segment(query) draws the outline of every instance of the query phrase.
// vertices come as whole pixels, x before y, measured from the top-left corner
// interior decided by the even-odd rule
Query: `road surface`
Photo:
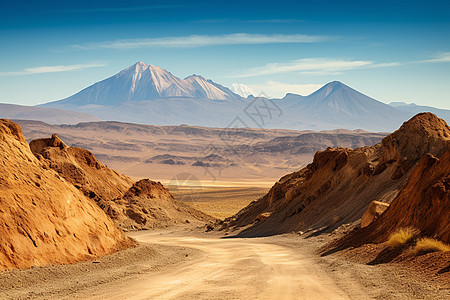
[[[179,264],[169,269],[124,279],[109,286],[105,285],[90,297],[100,299],[348,299],[345,293],[336,286],[331,278],[306,255],[284,246],[267,243],[262,239],[223,239],[216,237],[194,237],[163,235],[156,234],[150,231],[144,231],[131,234],[138,242],[194,248],[203,251],[205,255],[197,260]]]

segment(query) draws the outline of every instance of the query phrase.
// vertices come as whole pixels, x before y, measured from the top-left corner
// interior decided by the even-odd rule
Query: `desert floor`
[[[0,272],[0,299],[450,299],[450,284],[429,280],[398,265],[385,264],[373,266],[349,260],[338,254],[321,257],[316,251],[334,237],[325,235],[305,239],[294,233],[270,237],[246,239],[234,238],[222,232],[204,232],[204,227],[197,228],[188,225],[181,227],[135,232],[128,234],[140,242],[140,246],[95,260],[64,266],[48,266],[29,269]],[[173,192],[176,198],[219,218],[230,216],[249,203],[267,192],[268,187],[228,186],[210,186],[184,187]]]
[[[232,216],[248,205],[251,202],[258,199],[266,194],[269,190],[270,186],[262,184],[258,187],[241,185],[237,186],[216,185],[208,184],[210,185],[198,186],[189,186],[185,185],[173,186],[169,185],[169,189],[176,199],[185,203],[216,218],[223,219]]]
[[[317,248],[326,241],[328,237],[318,237],[311,239],[303,239],[294,233],[264,238],[242,239],[224,237],[215,232],[205,233],[196,228],[134,232],[129,235],[142,243],[139,247],[120,252],[94,261],[65,266],[51,266],[31,269],[23,271],[9,271],[0,273],[0,299],[201,299],[447,299],[450,295],[450,287],[427,280],[397,266],[385,265],[370,266],[348,261],[336,255],[321,257],[316,253]]]

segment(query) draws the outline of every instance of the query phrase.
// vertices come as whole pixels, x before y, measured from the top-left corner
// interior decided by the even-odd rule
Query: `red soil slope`
[[[43,164],[34,156],[24,138],[18,125],[8,120],[0,120],[0,256],[0,270],[16,268],[20,269],[49,264],[62,264],[71,263],[108,254],[135,244],[125,236],[93,201],[87,198],[71,184],[61,177],[53,170],[45,169]]]

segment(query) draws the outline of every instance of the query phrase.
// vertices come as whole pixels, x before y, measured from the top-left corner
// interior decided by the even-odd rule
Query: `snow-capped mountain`
[[[234,93],[229,89],[225,87],[210,80],[208,80],[199,75],[194,74],[184,79],[184,81],[189,84],[192,91],[191,95],[194,95],[191,97],[201,98],[205,98],[209,99],[218,100],[233,99],[240,98],[240,96]]]
[[[239,95],[245,98],[246,98],[251,95],[256,96],[258,96],[259,92],[258,92],[246,85],[245,84],[233,83],[230,88],[230,90]]]
[[[282,99],[245,98],[225,87],[196,74],[182,79],[159,67],[139,62],[111,77],[90,86],[76,94],[65,99],[42,105],[46,107],[68,109],[91,114],[101,119],[157,125],[178,125],[183,124],[213,127],[252,127],[298,129],[303,130],[360,129],[385,132],[394,130],[411,117],[412,113],[388,105],[369,97],[338,81],[330,82],[308,96],[288,94]],[[244,85],[234,85],[233,89],[243,96],[254,93]]]
[[[178,97],[189,98],[205,98],[215,100],[237,99],[241,97],[234,93],[229,89],[197,75],[193,75],[183,79],[176,77],[166,70],[154,65],[148,65],[143,62],[138,62],[113,76],[96,83],[65,99],[53,102],[50,105],[56,107],[69,105],[76,106],[91,105],[116,106],[129,101],[138,101]]]

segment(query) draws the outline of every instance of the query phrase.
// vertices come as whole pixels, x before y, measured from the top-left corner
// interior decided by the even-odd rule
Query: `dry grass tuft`
[[[387,242],[388,245],[393,248],[401,247],[406,245],[415,240],[418,236],[420,232],[418,229],[410,227],[406,227],[408,228],[402,228],[391,234]]]
[[[443,252],[450,251],[450,245],[445,244],[441,241],[430,238],[423,238],[419,240],[414,248],[413,253],[417,255],[420,254],[424,254],[434,252]]]

